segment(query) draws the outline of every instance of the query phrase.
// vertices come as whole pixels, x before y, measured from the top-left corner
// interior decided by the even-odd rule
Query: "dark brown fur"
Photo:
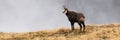
[[[74,30],[74,24],[75,22],[79,24],[80,28],[80,32],[81,31],[83,26],[83,31],[85,31],[85,22],[84,24],[85,20],[85,17],[83,13],[78,13],[73,11],[69,11],[68,9],[64,7],[64,11],[63,14],[66,10],[68,12],[65,13],[68,18],[68,20],[69,20],[71,24],[72,30]]]

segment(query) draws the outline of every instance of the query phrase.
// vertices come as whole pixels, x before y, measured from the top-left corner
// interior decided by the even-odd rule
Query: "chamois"
[[[74,24],[75,22],[79,24],[80,28],[80,32],[81,31],[83,26],[83,31],[85,31],[85,18],[84,14],[79,12],[80,13],[68,10],[65,6],[63,6],[64,10],[63,13],[66,14],[66,17],[67,15],[69,22],[70,20],[72,32],[74,29]]]

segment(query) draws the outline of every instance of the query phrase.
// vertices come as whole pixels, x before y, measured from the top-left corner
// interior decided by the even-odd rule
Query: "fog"
[[[65,14],[62,13],[63,9],[63,5],[66,5],[70,11],[71,10],[78,12],[81,12],[85,14],[86,18],[86,19],[85,23],[88,24],[99,24],[114,23],[119,23],[120,18],[119,17],[120,13],[119,9],[120,11],[120,5],[119,0],[0,0],[0,31],[3,32],[26,32],[31,31],[44,30],[48,30],[60,28],[67,27],[65,28],[70,28],[70,24]],[[77,26],[79,25],[74,25]]]
[[[67,1],[66,5],[72,10],[76,10],[80,12],[83,12],[86,16],[86,20],[87,18],[86,22],[89,23],[96,24],[100,24],[113,23],[119,23],[120,21],[119,22],[120,18],[119,19],[120,12],[119,14],[120,10],[119,12],[120,8],[120,2],[119,4],[120,1],[118,0],[75,0],[77,1],[73,0],[67,0],[66,3]],[[74,2],[74,3],[73,4],[73,2]]]

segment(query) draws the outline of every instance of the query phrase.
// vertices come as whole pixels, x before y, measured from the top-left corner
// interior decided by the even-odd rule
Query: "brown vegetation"
[[[87,25],[86,28],[86,32],[84,33],[79,33],[79,28],[77,28],[73,31],[69,30],[71,29],[63,28],[54,30],[46,31],[45,30],[43,31],[32,32],[20,33],[6,33],[0,32],[0,40],[120,40],[120,24],[105,24],[103,25]]]

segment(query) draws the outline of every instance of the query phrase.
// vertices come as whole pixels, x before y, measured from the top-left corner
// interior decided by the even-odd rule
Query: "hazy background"
[[[47,30],[66,27],[71,29],[70,24],[65,14],[62,13],[63,9],[63,7],[61,6],[65,5],[69,8],[68,9],[78,12],[83,12],[85,14],[86,18],[86,24],[99,24],[114,23],[119,23],[120,21],[120,16],[119,18],[120,12],[120,0],[0,0],[0,32],[25,32],[30,31],[43,30]],[[75,26],[78,26],[76,23]]]

